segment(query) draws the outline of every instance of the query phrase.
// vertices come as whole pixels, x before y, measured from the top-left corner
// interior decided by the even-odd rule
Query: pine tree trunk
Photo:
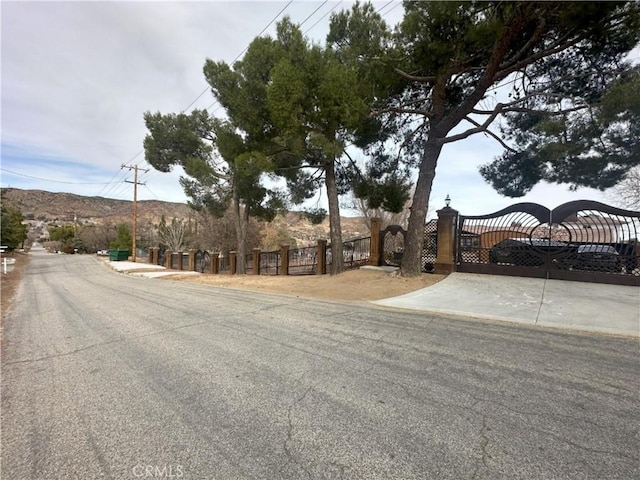
[[[443,146],[429,137],[425,144],[409,217],[404,252],[401,264],[401,276],[411,277],[418,276],[422,273],[422,250],[425,224],[431,190],[438,159]]]
[[[331,161],[327,166],[325,172],[325,183],[327,191],[330,226],[331,262],[330,274],[332,275],[340,273],[344,271],[344,264],[339,205],[335,173],[335,162]]]

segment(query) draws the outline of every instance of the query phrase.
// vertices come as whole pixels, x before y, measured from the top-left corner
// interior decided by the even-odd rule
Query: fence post
[[[255,275],[259,275],[260,273],[260,258],[261,252],[260,248],[254,248],[253,251],[253,274]]]
[[[434,272],[438,274],[448,274],[456,271],[455,247],[456,235],[456,222],[459,212],[447,206],[442,209],[437,211],[438,215],[437,226],[437,253]]]
[[[196,271],[196,250],[192,249],[191,248],[188,252],[189,256],[188,257],[188,270],[191,271]]]
[[[168,269],[172,269],[172,261],[173,251],[171,250],[166,250],[165,253],[165,267]]]
[[[316,274],[321,275],[326,273],[326,262],[327,240],[325,239],[319,239],[317,245],[317,269]]]
[[[156,265],[158,260],[158,247],[151,247],[149,250],[149,263],[152,264]]]
[[[210,273],[213,274],[218,274],[219,272],[219,253],[211,253],[210,258]]]
[[[381,224],[381,219],[377,217],[371,219],[371,231],[370,248],[370,252],[369,265],[375,266],[379,266],[382,264],[381,259],[380,242]]]
[[[236,274],[237,268],[237,252],[235,251],[230,251],[229,254],[229,273],[232,275]]]
[[[280,254],[281,260],[281,264],[280,275],[288,275],[289,261],[289,245],[281,245],[281,250]]]

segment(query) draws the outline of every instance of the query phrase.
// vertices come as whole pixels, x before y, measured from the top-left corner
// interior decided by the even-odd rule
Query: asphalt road
[[[163,280],[136,278],[111,272],[90,256],[33,255],[14,305],[5,322],[2,357],[2,441],[1,478],[6,479],[94,479],[179,478],[190,479],[318,479],[322,478],[381,479],[639,479],[639,340],[558,331],[386,310],[363,304],[340,303],[235,291]]]

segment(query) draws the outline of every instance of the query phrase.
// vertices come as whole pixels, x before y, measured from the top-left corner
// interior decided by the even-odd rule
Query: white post
[[[6,257],[4,258],[3,259],[3,273],[6,274],[7,274],[7,261]]]

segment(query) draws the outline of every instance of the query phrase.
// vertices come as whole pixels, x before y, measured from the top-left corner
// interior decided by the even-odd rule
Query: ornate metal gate
[[[195,254],[195,270],[201,273],[208,272],[210,268],[210,261],[211,263],[210,254],[206,251],[198,250]]]
[[[380,251],[382,255],[382,264],[390,266],[400,266],[404,250],[406,232],[400,225],[391,225],[380,232]]]
[[[494,213],[482,216],[459,216],[457,232],[457,270],[462,272],[485,273],[630,285],[640,285],[640,212],[619,209],[598,202],[582,200],[567,203],[552,210],[534,203],[519,203]]]

